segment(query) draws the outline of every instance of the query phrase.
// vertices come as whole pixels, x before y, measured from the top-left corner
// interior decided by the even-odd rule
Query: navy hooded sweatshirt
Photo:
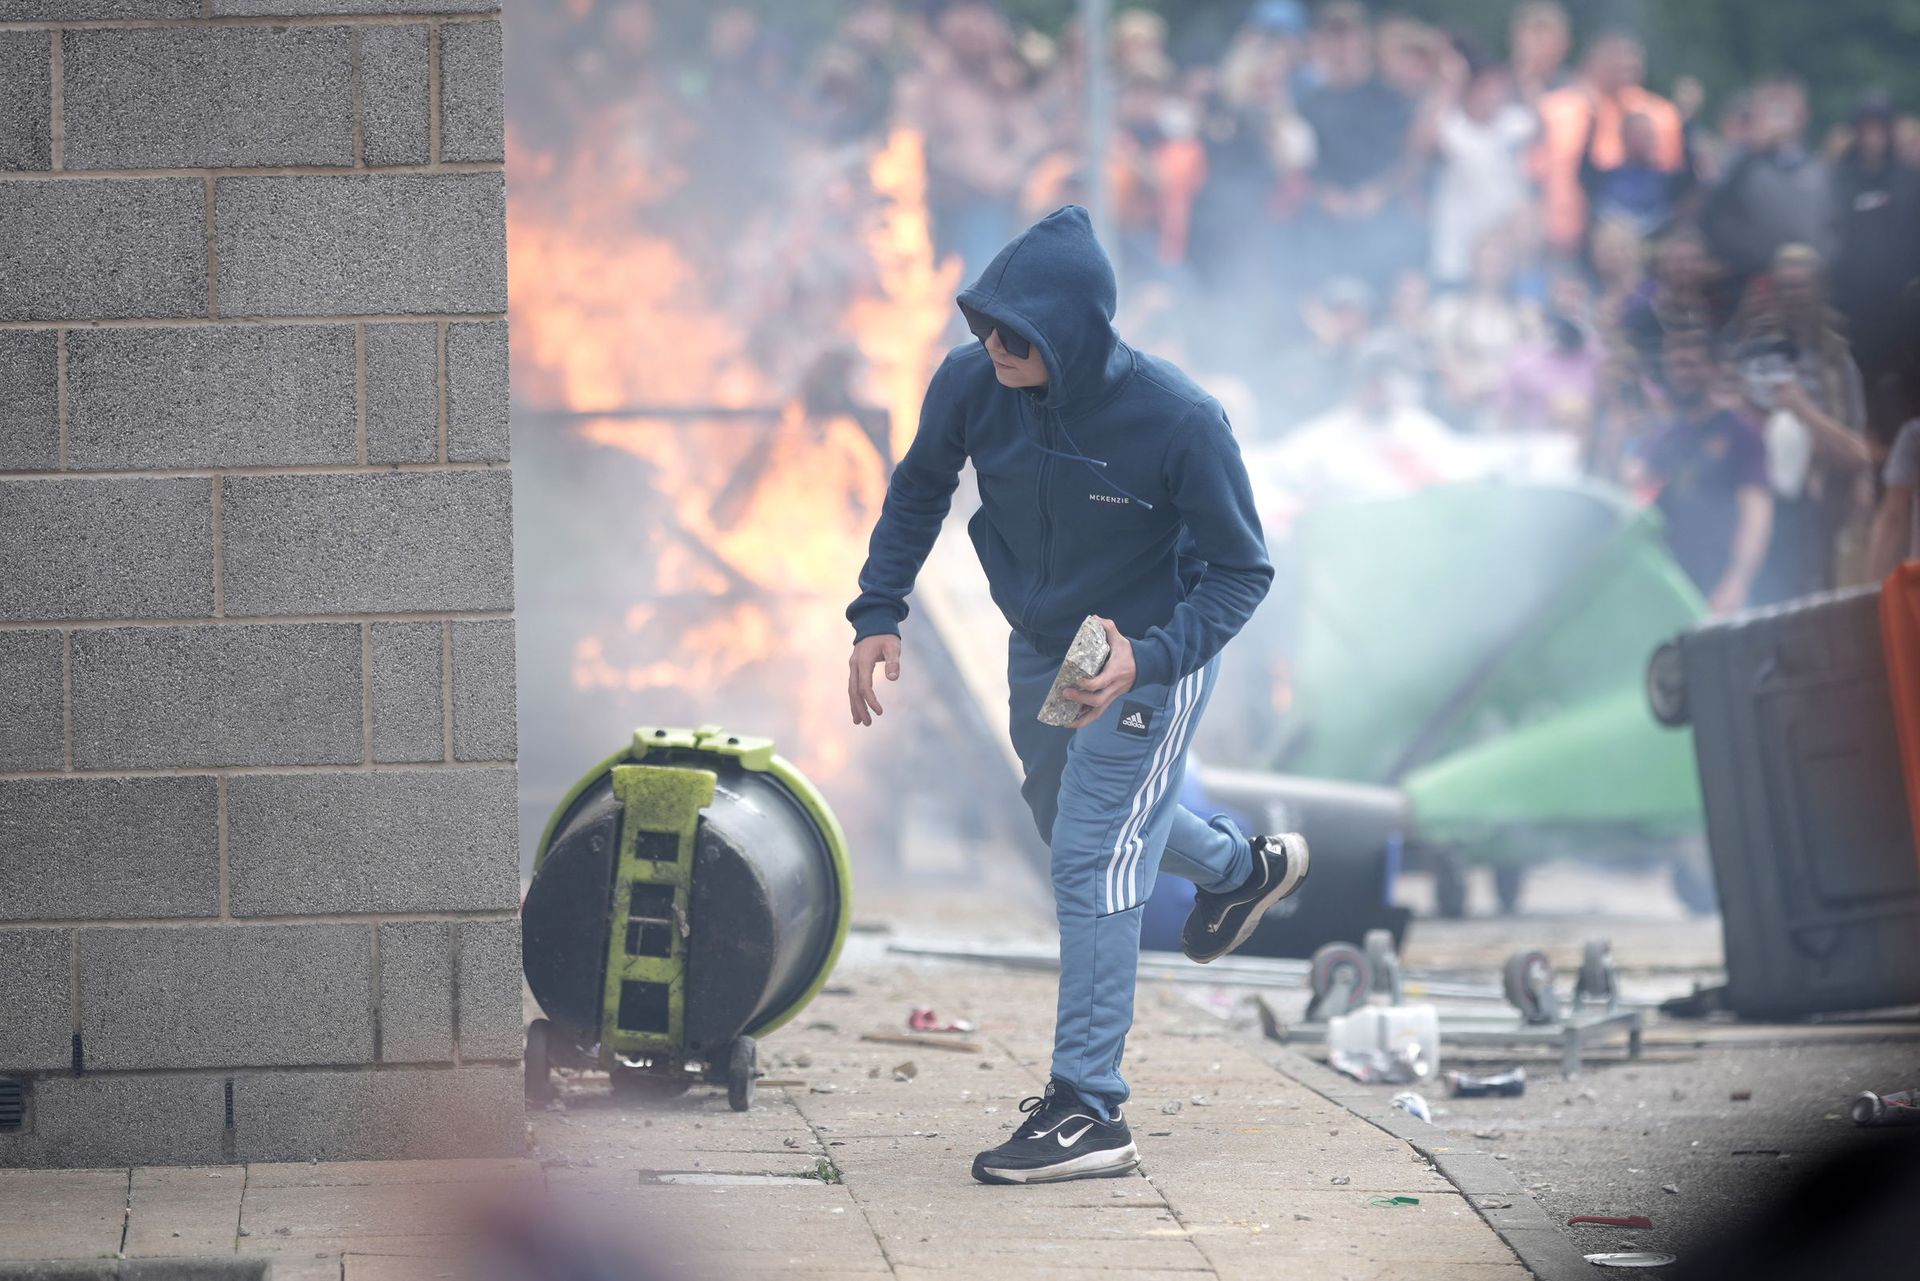
[[[1242,628],[1269,588],[1273,575],[1246,472],[1220,404],[1171,364],[1122,344],[1113,327],[1116,279],[1083,207],[1067,205],[1011,241],[957,301],[1023,337],[1043,355],[1049,379],[1040,389],[1001,386],[985,347],[976,341],[949,353],[929,384],[915,440],[893,474],[848,617],[858,638],[897,632],[914,582],[942,527],[961,468],[972,460],[982,504],[967,527],[996,602],[1015,632],[1042,653],[1062,657],[1085,615],[1110,617],[1133,645],[1137,685],[1168,685],[1204,665]]]

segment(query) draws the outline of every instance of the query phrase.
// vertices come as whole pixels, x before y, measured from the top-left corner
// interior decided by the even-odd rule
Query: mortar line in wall
[[[379,1064],[383,1058],[383,1030],[381,1018],[382,964],[380,945],[381,925],[377,922],[369,923],[370,947],[370,978],[369,997],[372,1032],[372,1061]]]
[[[211,478],[212,572],[213,612],[215,618],[224,617],[223,580],[222,477],[216,475]]]
[[[147,1067],[116,1067],[102,1071],[87,1071],[86,1076],[117,1079],[165,1076],[229,1078],[240,1076],[307,1075],[318,1073],[377,1073],[381,1074],[454,1072],[460,1070],[451,1062],[369,1062],[311,1063],[187,1068],[175,1066]],[[517,1069],[522,1061],[517,1058],[489,1058],[465,1061],[464,1067],[505,1067]],[[63,1070],[26,1070],[8,1074],[33,1079],[59,1078],[69,1075]]]
[[[224,476],[329,475],[376,475],[396,472],[507,471],[510,465],[504,462],[436,462],[432,463],[409,463],[274,465],[223,467],[101,469],[97,468],[46,471],[0,470],[0,480],[50,478],[83,479],[218,478]]]
[[[64,169],[64,68],[63,29],[53,28],[50,32],[50,87],[49,116],[50,168],[56,171]]]
[[[456,922],[447,931],[449,939],[451,980],[449,986],[450,1014],[450,1037],[453,1063],[456,1067],[462,1065],[461,1046],[461,987],[460,942],[461,925]]]
[[[216,817],[219,920],[231,921],[230,907],[228,779],[219,776],[216,780]]]
[[[361,625],[362,654],[361,659],[363,764],[373,764],[373,709],[372,696],[373,674],[373,648],[372,623],[364,621]]]
[[[442,621],[442,696],[444,764],[454,764],[454,721],[453,692],[454,684],[451,621]]]
[[[59,470],[63,471],[68,467],[69,455],[68,387],[68,367],[67,330],[62,328],[56,331],[56,405],[57,427],[57,461]]]
[[[19,630],[45,630],[56,627],[72,630],[96,630],[110,628],[276,625],[337,623],[359,623],[365,621],[474,621],[511,619],[512,610],[480,610],[476,611],[439,611],[304,615],[225,616],[217,619],[202,616],[105,620],[0,621],[0,631]]]
[[[205,180],[205,229],[208,290],[208,309],[207,314],[210,319],[219,317],[218,296],[218,261],[216,215],[216,177],[208,176]]]
[[[275,776],[294,776],[324,774],[345,775],[390,772],[441,772],[512,768],[518,764],[511,760],[480,761],[442,761],[353,763],[231,767],[147,767],[22,771],[18,770],[0,771],[0,782],[53,778],[117,780],[161,777],[165,778]]]
[[[362,62],[361,51],[362,45],[361,34],[357,28],[350,32],[350,98],[351,104],[353,169],[365,169],[364,154],[364,123]]]
[[[0,321],[0,329],[43,330],[76,329],[158,328],[168,327],[201,328],[238,325],[278,326],[335,324],[414,324],[430,320],[450,318],[475,321],[508,319],[506,312],[466,312],[398,313],[387,314],[293,315],[285,316],[250,316],[226,315],[215,320],[204,317],[142,317],[88,320],[44,320]]]
[[[410,923],[447,923],[465,921],[493,923],[517,920],[517,910],[501,908],[435,912],[372,912],[250,915],[228,918],[228,923],[235,925],[278,925],[291,924],[360,925],[387,922]],[[173,928],[203,928],[220,924],[222,918],[201,916],[170,918],[128,918],[101,920],[6,921],[7,930],[73,930],[76,940],[82,930]]]
[[[63,642],[62,673],[63,693],[63,772],[72,772],[74,768],[74,734],[72,700],[73,640],[72,628],[62,630]]]
[[[429,23],[429,53],[428,80],[429,102],[429,164],[439,166],[442,157],[441,136],[441,105],[442,95],[441,72],[441,45],[440,24],[437,20]]]
[[[444,465],[449,462],[448,445],[449,426],[448,411],[447,360],[448,322],[443,319],[436,323],[437,337],[437,405],[438,461]]]
[[[81,1044],[83,1011],[81,985],[80,929],[68,926],[69,931],[70,953],[70,995],[71,1035],[74,1041]]]
[[[368,462],[368,450],[366,405],[367,389],[366,328],[364,323],[356,323],[354,328],[356,389],[355,396],[357,462],[364,467]]]
[[[401,164],[380,167],[376,170],[350,165],[288,165],[241,167],[219,166],[92,169],[67,169],[39,171],[11,171],[0,174],[0,183],[23,183],[169,177],[202,178],[306,176],[358,176],[369,179],[394,174],[467,174],[504,172],[504,161],[457,161],[440,164]]]

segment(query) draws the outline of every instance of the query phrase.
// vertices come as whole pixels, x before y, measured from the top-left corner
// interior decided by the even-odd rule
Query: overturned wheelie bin
[[[525,1067],[529,1098],[549,1097],[553,1066],[602,1067],[620,1092],[659,1097],[678,1095],[700,1081],[725,1084],[734,1110],[751,1106],[757,1066],[756,1039],[793,1018],[822,986],[846,938],[850,911],[850,867],[843,833],[822,796],[768,741],[718,730],[641,727],[625,749],[595,766],[562,801],[538,843],[533,878],[522,908],[523,964],[529,987],[546,1015],[528,1028]]]

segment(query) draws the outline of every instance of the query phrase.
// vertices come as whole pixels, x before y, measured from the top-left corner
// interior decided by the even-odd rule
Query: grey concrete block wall
[[[225,315],[268,316],[391,313],[497,313],[505,310],[507,286],[505,243],[497,232],[504,219],[504,180],[500,173],[375,174],[222,177],[216,181],[216,210],[221,304]]]
[[[0,479],[0,512],[4,512],[7,536],[0,540],[0,621],[35,621],[104,618],[123,619],[206,615],[213,605],[213,532],[209,481],[192,478],[100,478]]]
[[[0,1135],[0,1166],[506,1154],[520,1150],[518,896],[501,52],[498,3],[459,0],[0,0],[0,323],[0,929],[0,1073],[28,1087],[27,1125]]]
[[[372,724],[373,760],[382,763],[415,763],[447,759],[444,701],[447,637],[444,624],[396,622],[372,624]]]
[[[431,145],[431,95],[427,70],[431,53],[431,28],[424,23],[363,28],[359,33],[363,150],[367,165],[380,166],[428,163]]]
[[[0,472],[50,470],[59,466],[58,337],[52,331],[0,330]]]
[[[0,185],[0,221],[10,239],[8,269],[0,274],[0,320],[70,320],[206,316],[209,301],[204,182],[193,178],[156,177],[127,180],[10,181]]]
[[[288,165],[352,165],[354,157],[352,33],[347,27],[180,27],[72,29],[63,33],[65,162],[70,169]]]
[[[90,469],[225,467],[355,463],[357,454],[355,334],[348,326],[216,326],[205,327],[119,328],[74,331],[67,342],[68,456],[71,467]]]
[[[198,929],[156,927],[79,930],[80,1025],[86,1064],[95,1070],[351,1064],[371,1061],[373,1046],[372,944],[369,925],[345,924],[284,924]]]
[[[229,477],[223,480],[226,603],[229,613],[254,615],[497,610],[510,607],[512,588],[510,476],[503,470],[461,470],[399,473]]]
[[[517,756],[517,732],[515,699],[515,638],[512,620],[452,623],[453,757],[460,761],[503,761]]]
[[[47,125],[51,92],[50,57],[51,37],[48,32],[20,31],[0,31],[0,169],[44,169],[51,161],[51,135]]]
[[[98,628],[77,631],[73,638],[71,701],[75,765],[81,769],[357,764],[363,760],[363,645],[360,625],[350,623],[268,625]]]
[[[382,1021],[381,1062],[450,1062],[454,1049],[455,962],[453,948],[454,926],[449,922],[407,921],[383,923],[379,928],[379,1009]]]
[[[6,976],[0,984],[0,1059],[24,1068],[56,1069],[71,1064],[72,986],[72,931],[48,929],[0,929],[0,973]]]
[[[512,818],[515,812],[515,773],[506,768],[307,774],[259,774],[235,778],[229,785],[229,845],[231,910],[236,917],[350,913],[511,912],[517,905],[519,889]]]
[[[370,463],[432,462],[440,456],[439,326],[432,324],[382,324],[365,328],[366,396],[366,428]]]
[[[60,777],[0,779],[0,921],[96,921],[218,916],[220,904],[218,782],[206,776],[111,778],[66,773]]]
[[[0,770],[37,771],[62,769],[65,754],[62,688],[65,638],[58,630],[28,629],[0,631],[0,671],[10,675],[0,687]]]

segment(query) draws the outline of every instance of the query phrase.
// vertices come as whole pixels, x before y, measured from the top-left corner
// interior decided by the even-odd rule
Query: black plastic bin
[[[1696,628],[1655,654],[1648,680],[1655,714],[1667,724],[1691,723],[1724,931],[1728,1006],[1745,1017],[1779,1018],[1920,1003],[1920,872],[1904,789],[1878,614],[1878,587],[1817,596]]]

